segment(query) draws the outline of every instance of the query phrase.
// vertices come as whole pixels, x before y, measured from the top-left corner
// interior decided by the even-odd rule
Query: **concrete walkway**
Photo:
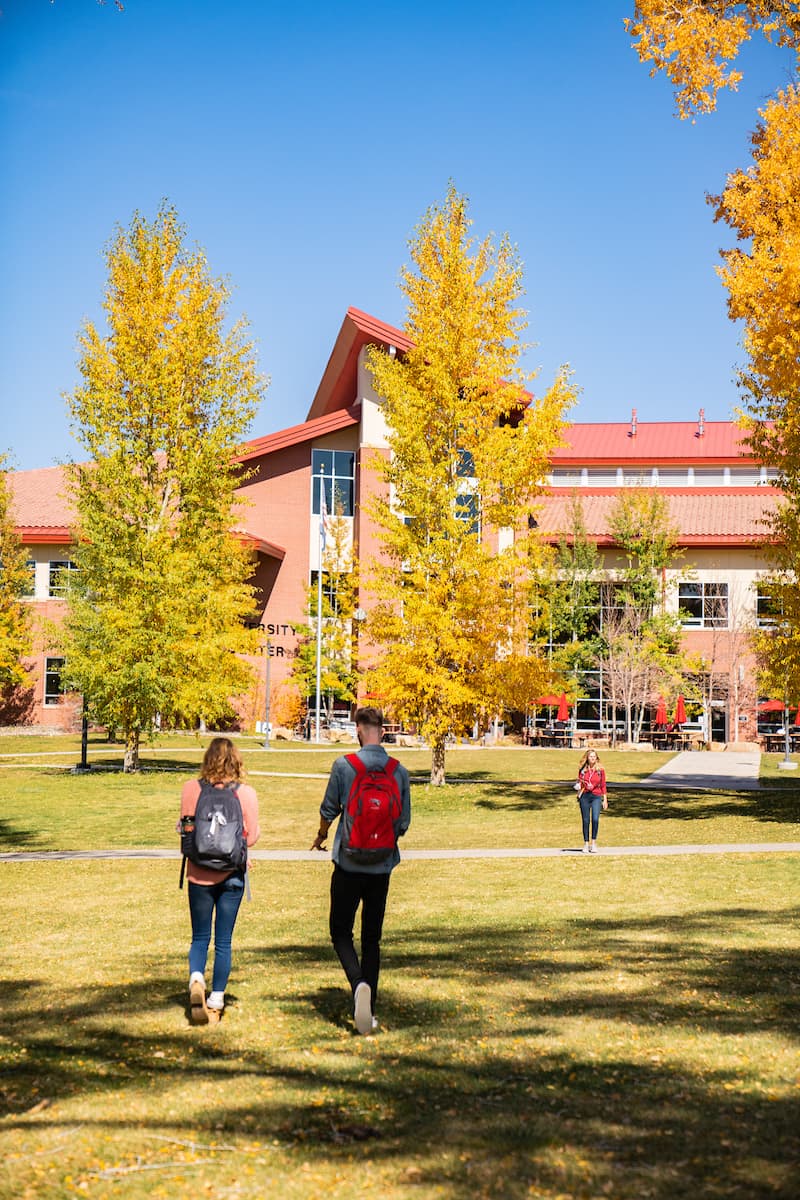
[[[733,854],[800,853],[800,842],[770,843],[690,844],[602,847],[595,853],[603,857],[675,856]],[[402,850],[402,859],[408,861],[435,861],[481,859],[509,859],[583,856],[580,845],[559,848],[487,848],[416,850]],[[179,851],[156,849],[124,849],[120,850],[68,851],[19,851],[0,854],[0,862],[54,861],[65,860],[157,859],[178,861],[181,857]],[[284,849],[280,850],[257,850],[250,852],[253,859],[272,862],[316,862],[322,865],[330,865],[330,854],[312,851]]]
[[[713,789],[734,791],[759,790],[760,752],[730,750],[723,751],[686,751],[679,753],[652,774],[642,780],[637,786],[671,789],[687,789],[696,790]]]

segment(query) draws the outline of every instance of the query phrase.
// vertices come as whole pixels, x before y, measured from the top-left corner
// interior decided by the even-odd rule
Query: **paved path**
[[[732,749],[724,751],[685,751],[678,754],[652,774],[642,780],[639,786],[674,789],[716,789],[730,791],[759,790],[760,751],[737,751]]]
[[[598,849],[597,855],[605,857],[668,856],[767,853],[800,853],[800,842],[773,843],[693,844],[605,847]],[[403,860],[441,861],[446,860],[535,858],[582,856],[581,846],[556,848],[511,848],[505,849],[483,848],[423,850],[402,850]],[[181,858],[179,851],[158,849],[123,849],[117,850],[69,851],[20,851],[0,854],[0,863],[11,862],[72,860],[144,859],[177,860]],[[331,863],[329,854],[310,851],[286,849],[251,851],[251,857],[262,861]]]

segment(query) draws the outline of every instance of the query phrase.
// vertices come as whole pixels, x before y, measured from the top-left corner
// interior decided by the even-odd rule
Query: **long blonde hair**
[[[578,772],[579,774],[584,770],[588,763],[588,757],[590,753],[594,753],[596,761],[595,766],[600,768],[601,764],[599,754],[592,746],[585,751],[582,759],[579,765]]]
[[[243,773],[243,763],[238,750],[232,741],[226,737],[215,737],[210,743],[204,755],[201,770],[201,778],[213,784],[241,780]]]

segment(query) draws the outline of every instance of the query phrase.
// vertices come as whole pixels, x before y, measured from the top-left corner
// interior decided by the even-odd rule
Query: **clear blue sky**
[[[537,386],[549,384],[559,363],[570,362],[582,393],[575,420],[627,420],[634,405],[641,420],[694,419],[703,405],[708,419],[726,419],[738,400],[733,376],[741,354],[714,268],[730,232],[714,223],[704,194],[722,189],[727,171],[747,163],[757,108],[787,79],[789,56],[760,42],[747,49],[740,93],[723,95],[718,112],[693,124],[677,121],[669,85],[640,66],[621,24],[634,5],[624,0],[387,3],[243,0],[127,0],[124,12],[86,0],[0,0],[0,442],[20,468],[44,466],[79,452],[69,433],[62,395],[76,384],[76,335],[85,316],[98,321],[105,274],[102,251],[117,224],[127,225],[134,210],[153,216],[163,196],[176,205],[192,242],[205,248],[213,273],[228,276],[235,289],[231,312],[248,316],[271,387],[251,432],[256,437],[303,420],[348,305],[401,325],[405,308],[396,282],[411,233],[428,206],[443,199],[449,178],[468,196],[476,235],[509,233],[523,259],[532,348],[524,365],[542,368]]]

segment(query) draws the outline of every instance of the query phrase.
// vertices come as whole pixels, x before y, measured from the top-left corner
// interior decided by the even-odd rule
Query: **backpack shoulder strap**
[[[357,776],[365,774],[367,772],[367,768],[357,753],[352,753],[345,756],[345,759],[354,770]]]
[[[391,776],[393,776],[399,764],[399,760],[391,756],[387,756],[387,762],[385,768],[386,772]]]

